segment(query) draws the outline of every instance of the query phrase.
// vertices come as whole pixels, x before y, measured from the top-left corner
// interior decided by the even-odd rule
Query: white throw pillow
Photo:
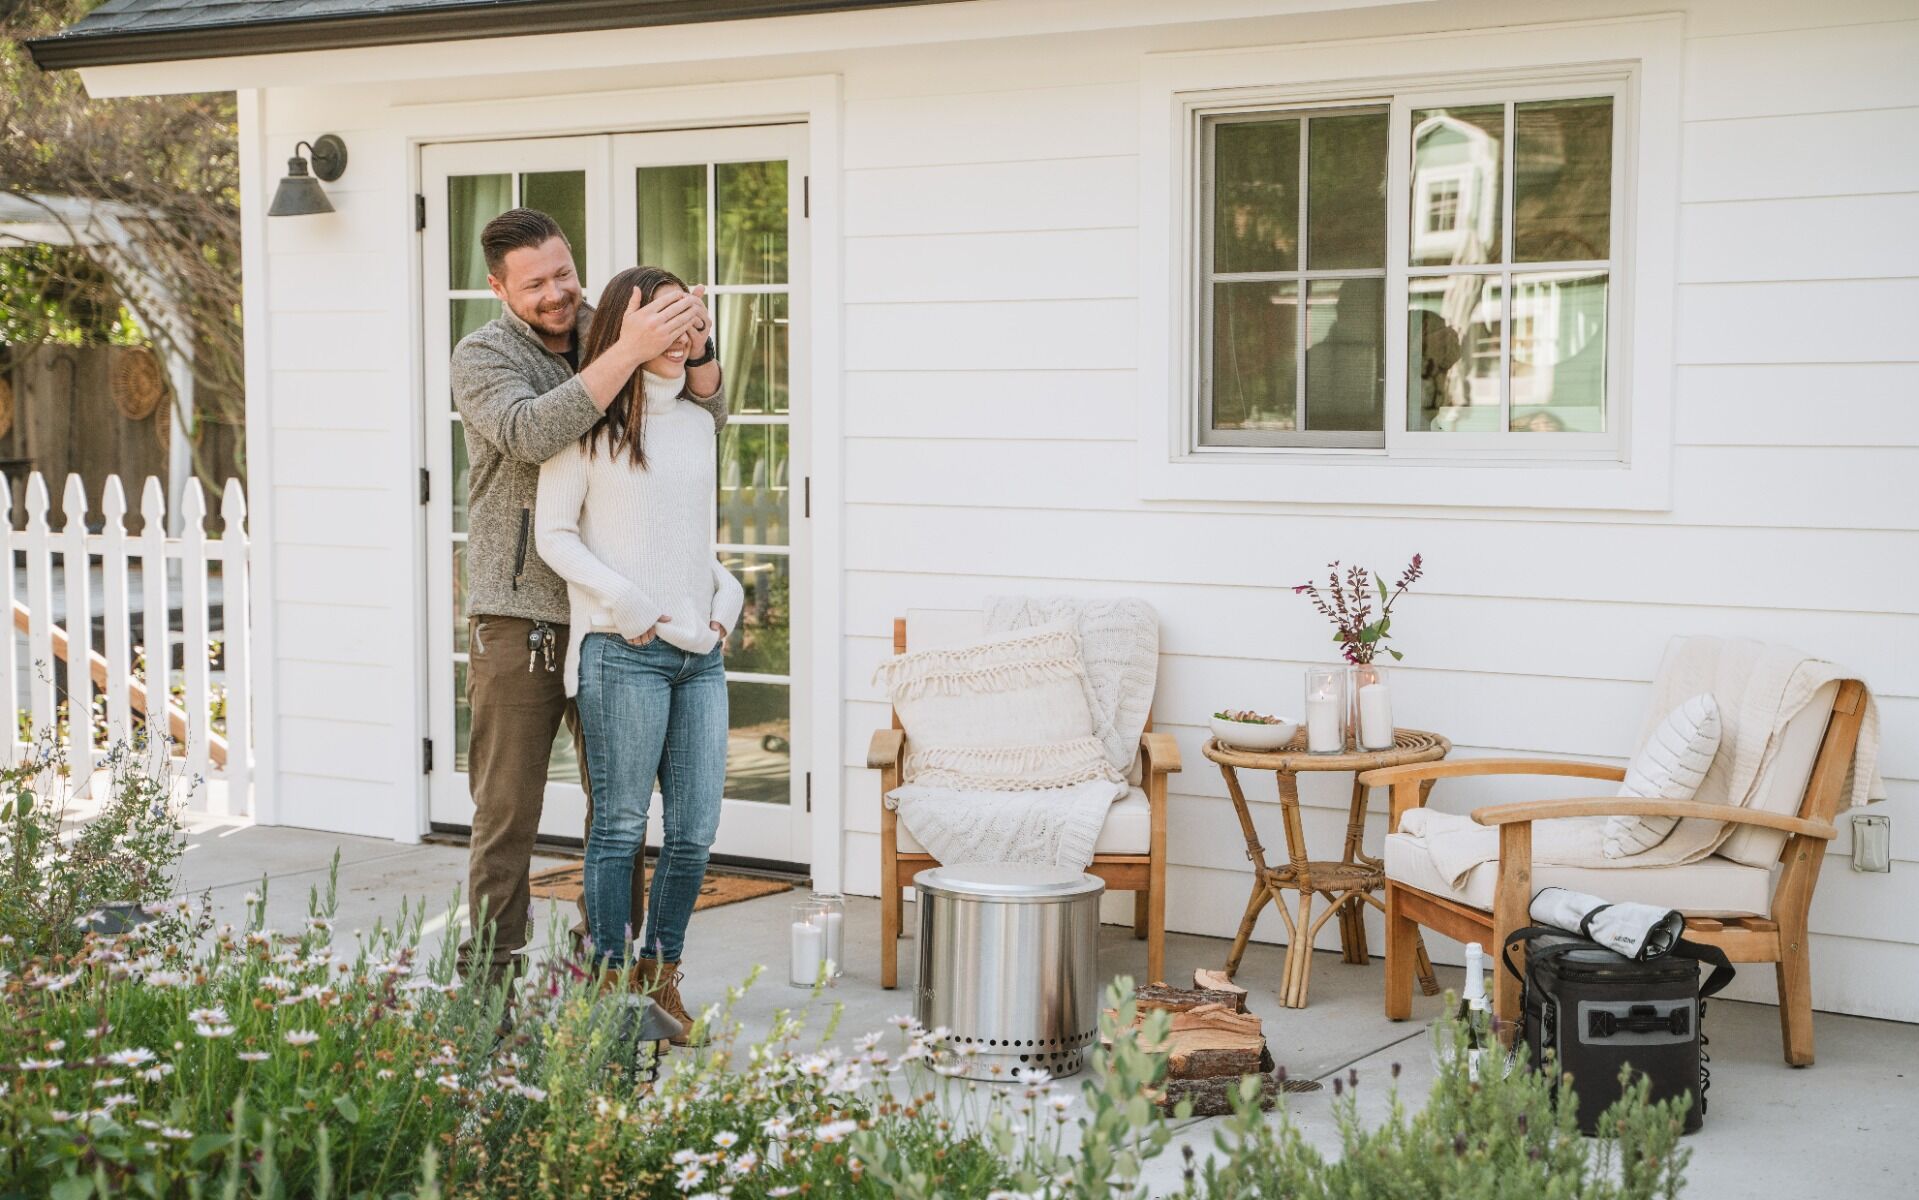
[[[1094,729],[1078,635],[1071,628],[1052,626],[993,635],[969,645],[907,653],[880,665],[874,681],[886,690],[908,738],[902,782],[963,789],[1020,790],[1061,787],[1090,780],[1122,781],[1123,775],[1107,759]]]
[[[1719,709],[1712,695],[1704,692],[1682,703],[1654,730],[1629,765],[1618,795],[1623,796],[1681,801],[1692,799],[1705,777],[1719,748],[1722,730]],[[1607,818],[1603,833],[1603,851],[1608,858],[1625,858],[1642,853],[1660,844],[1678,824],[1678,817],[1615,816]]]

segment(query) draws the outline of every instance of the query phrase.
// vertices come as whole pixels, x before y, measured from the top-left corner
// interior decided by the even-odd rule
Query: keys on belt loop
[[[556,634],[552,626],[545,622],[536,622],[528,634],[527,642],[529,651],[528,672],[534,672],[537,663],[543,659],[545,670],[551,672],[555,670],[555,652],[557,640]]]

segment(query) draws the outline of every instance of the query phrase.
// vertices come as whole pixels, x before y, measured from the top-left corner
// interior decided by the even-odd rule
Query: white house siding
[[[1907,5],[1696,5],[1688,20],[1673,508],[1652,515],[1141,502],[1134,448],[1138,49],[1261,44],[1263,30],[1193,29],[1096,45],[1059,39],[980,58],[955,51],[846,73],[846,854],[848,890],[877,891],[877,810],[864,745],[888,711],[866,680],[891,647],[891,619],[911,607],[967,607],[996,592],[1049,591],[1143,595],[1161,612],[1164,656],[1155,725],[1179,738],[1187,769],[1173,783],[1169,925],[1230,937],[1250,886],[1242,839],[1217,770],[1200,755],[1205,714],[1225,704],[1297,709],[1300,669],[1329,656],[1321,622],[1286,589],[1337,556],[1394,571],[1418,550],[1432,571],[1397,622],[1407,658],[1396,679],[1402,720],[1448,733],[1460,754],[1541,753],[1618,760],[1631,749],[1660,651],[1670,633],[1713,632],[1785,641],[1856,667],[1880,695],[1895,830],[1919,818],[1919,533],[1919,174],[1919,22]],[[1893,875],[1853,874],[1842,835],[1816,896],[1815,1002],[1824,1008],[1919,1020],[1919,936],[1902,916],[1919,898],[1919,843],[1900,833]],[[1416,29],[1541,19],[1538,6],[1443,6],[1312,18],[1312,37],[1372,36],[1396,21]],[[1304,783],[1309,842],[1336,851],[1349,779],[1318,777]],[[1741,993],[1770,999],[1772,972],[1748,968]],[[1511,780],[1472,797],[1537,795]],[[1262,818],[1270,854],[1282,837],[1270,807]],[[1283,941],[1284,929],[1269,911],[1256,936]]]
[[[890,648],[891,619],[911,607],[959,607],[1015,590],[1143,595],[1161,612],[1164,655],[1155,723],[1178,737],[1186,762],[1172,798],[1170,925],[1177,930],[1229,935],[1250,883],[1242,843],[1217,773],[1200,755],[1205,714],[1224,704],[1296,708],[1301,667],[1329,657],[1323,624],[1287,588],[1337,557],[1394,571],[1417,550],[1430,575],[1400,612],[1399,716],[1450,735],[1459,754],[1540,753],[1616,760],[1630,749],[1662,646],[1670,633],[1715,632],[1785,641],[1856,667],[1880,696],[1896,863],[1892,875],[1854,875],[1843,831],[1814,902],[1817,1005],[1919,1021],[1919,840],[1919,532],[1919,72],[1919,19],[1903,0],[1665,4],[1687,10],[1672,508],[1652,513],[1141,501],[1136,477],[1140,74],[1142,53],[1513,25],[1636,11],[1630,3],[1448,3],[839,52],[810,39],[803,54],[698,64],[688,46],[726,54],[730,31],[539,40],[537,47],[675,46],[671,65],[644,73],[529,56],[527,78],[279,87],[243,62],[234,77],[261,83],[251,200],[263,201],[294,140],[337,131],[354,155],[326,222],[266,221],[248,285],[267,289],[255,351],[258,481],[267,481],[274,772],[269,810],[291,824],[415,837],[424,806],[417,742],[424,731],[416,468],[420,464],[412,141],[459,136],[617,129],[648,112],[643,101],[570,100],[565,93],[669,82],[839,74],[843,90],[843,383],[839,394],[841,478],[820,481],[816,519],[840,521],[844,551],[841,735],[846,890],[876,892],[878,802],[864,747],[888,711],[868,678]],[[1346,781],[1307,779],[1308,839],[1336,846]],[[446,77],[453,49],[366,52],[340,61]],[[937,6],[873,18],[901,26],[964,19]],[[454,102],[499,93],[546,97],[517,112]],[[1769,999],[1770,973],[1750,969],[1739,987]],[[1474,796],[1534,795],[1508,780]],[[1052,0],[1030,10],[1049,20],[1075,8]]]

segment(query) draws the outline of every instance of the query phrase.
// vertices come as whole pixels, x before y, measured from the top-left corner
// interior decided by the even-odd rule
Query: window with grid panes
[[[1198,448],[1289,447],[1437,453],[1599,449],[1619,422],[1609,408],[1609,319],[1617,279],[1615,95],[1551,95],[1534,87],[1514,96],[1459,103],[1424,94],[1344,107],[1221,112],[1201,119]],[[1404,357],[1388,352],[1387,338],[1404,338]]]

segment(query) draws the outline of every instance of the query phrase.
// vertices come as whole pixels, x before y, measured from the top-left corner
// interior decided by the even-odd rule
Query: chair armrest
[[[1564,776],[1623,781],[1625,772],[1623,768],[1593,763],[1563,760],[1516,758],[1488,758],[1424,763],[1376,769],[1358,774],[1357,781],[1364,786],[1388,786],[1405,782],[1510,774]]]
[[[1141,736],[1141,748],[1145,774],[1167,774],[1182,771],[1181,757],[1176,740],[1170,733],[1148,731]]]
[[[899,766],[905,739],[904,731],[896,728],[886,728],[875,731],[869,746],[866,765],[870,768],[881,769]]]
[[[1470,814],[1475,822],[1491,826],[1519,825],[1547,819],[1601,816],[1661,816],[1715,820],[1762,827],[1822,840],[1833,840],[1837,831],[1831,824],[1728,805],[1612,796],[1607,797],[1562,799],[1504,804],[1479,808]]]

